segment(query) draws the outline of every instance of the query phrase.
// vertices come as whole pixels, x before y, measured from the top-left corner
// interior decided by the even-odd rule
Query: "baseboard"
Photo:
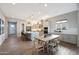
[[[76,45],[77,47],[77,44],[71,43],[64,41],[60,41],[71,45]]]

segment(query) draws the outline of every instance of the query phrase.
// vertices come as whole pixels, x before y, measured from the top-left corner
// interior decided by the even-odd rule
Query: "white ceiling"
[[[17,3],[14,5],[10,3],[0,3],[0,7],[4,13],[7,17],[12,17],[22,19],[26,19],[24,20],[29,19],[35,19],[36,20],[47,17],[52,17],[66,13],[76,10],[77,10],[77,7],[75,3],[51,3],[47,4],[47,7],[45,7],[43,3]]]

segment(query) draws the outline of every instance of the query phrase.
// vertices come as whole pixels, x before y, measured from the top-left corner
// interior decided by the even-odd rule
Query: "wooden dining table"
[[[52,34],[52,35],[46,37],[42,36],[36,37],[37,39],[45,42],[49,42],[48,41],[56,39],[60,37],[60,35],[56,35]]]
[[[59,39],[60,37],[60,35],[57,35],[54,34],[50,35],[46,37],[42,36],[40,38],[40,36],[36,38],[39,40],[45,42],[45,45],[48,46],[48,42],[55,39]],[[48,52],[48,49],[45,50]]]

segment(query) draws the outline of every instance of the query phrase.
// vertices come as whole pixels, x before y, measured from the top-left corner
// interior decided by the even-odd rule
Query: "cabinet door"
[[[76,44],[77,38],[77,36],[75,35],[71,35],[70,37],[70,41],[75,44]]]
[[[77,36],[75,35],[68,34],[64,34],[63,37],[64,38],[63,41],[71,43],[76,44]]]

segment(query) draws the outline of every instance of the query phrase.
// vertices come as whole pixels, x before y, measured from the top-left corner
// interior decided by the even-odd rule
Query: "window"
[[[1,18],[0,20],[0,36],[1,34]]]
[[[60,20],[62,21],[57,21],[56,24],[56,30],[60,31],[68,29],[67,28],[67,22],[69,21],[65,20]]]
[[[4,33],[4,21],[0,19],[0,35]]]

